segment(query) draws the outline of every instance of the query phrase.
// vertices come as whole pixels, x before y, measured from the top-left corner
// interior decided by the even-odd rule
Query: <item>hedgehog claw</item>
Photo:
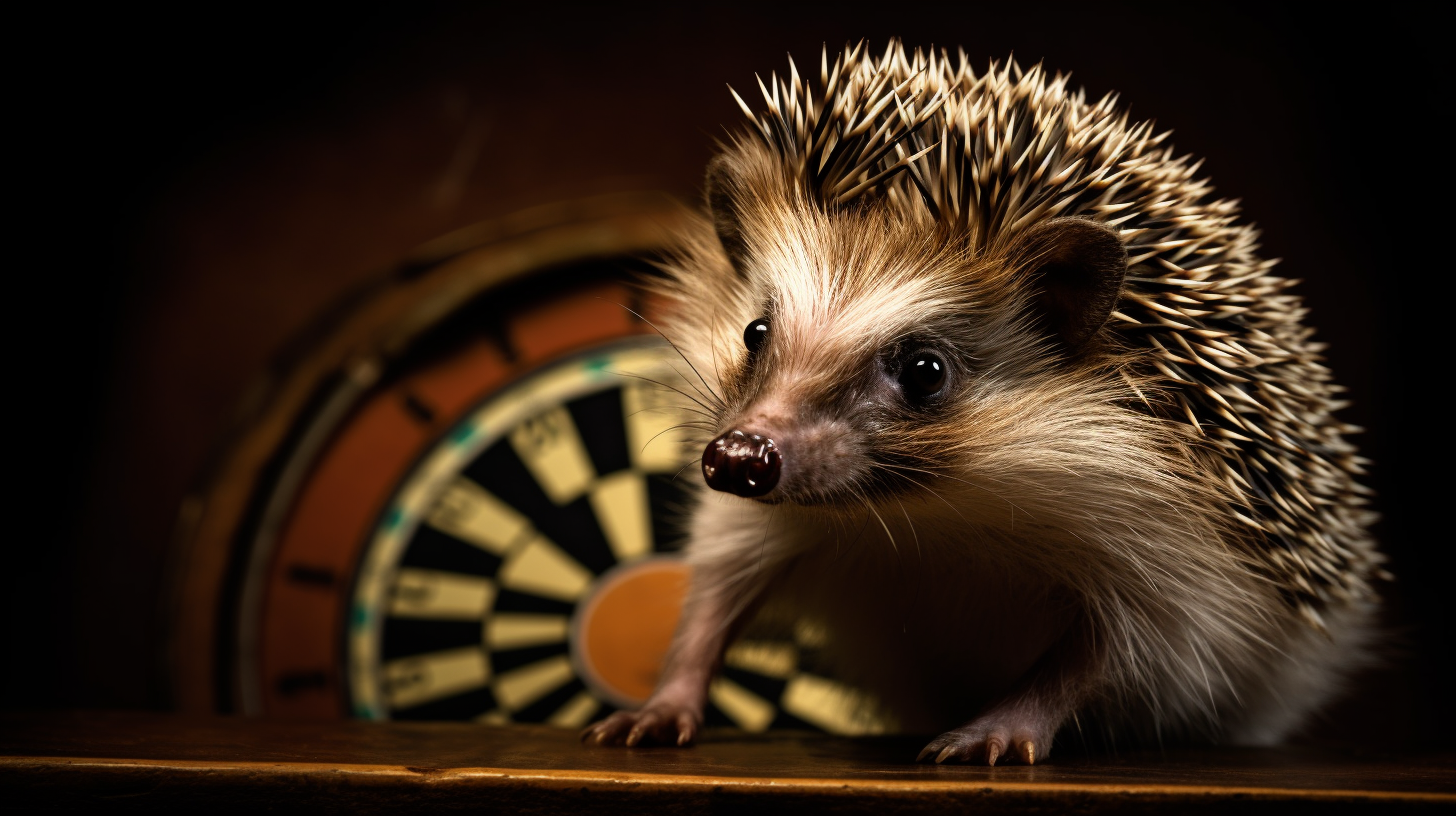
[[[609,745],[631,747],[654,745],[686,746],[694,740],[700,724],[700,717],[694,712],[674,706],[654,705],[650,704],[637,712],[619,711],[582,731],[582,742],[603,746]]]
[[[918,755],[916,761],[924,762],[931,756],[936,764],[956,763],[994,766],[999,762],[1016,762],[1028,765],[1034,764],[1038,756],[1037,744],[1042,746],[1040,753],[1044,756],[1050,743],[1049,735],[1042,733],[1044,729],[1030,727],[1025,721],[1009,723],[1002,717],[987,715],[965,726],[945,733],[930,742]]]

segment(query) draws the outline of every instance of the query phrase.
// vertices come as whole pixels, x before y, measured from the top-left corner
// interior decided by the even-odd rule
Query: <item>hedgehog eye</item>
[[[768,318],[764,317],[751,322],[744,331],[744,343],[750,356],[754,355],[767,339],[769,328]]]
[[[947,377],[946,363],[938,354],[928,351],[918,351],[904,358],[899,375],[899,381],[906,397],[912,401],[922,401],[938,394],[944,387]]]

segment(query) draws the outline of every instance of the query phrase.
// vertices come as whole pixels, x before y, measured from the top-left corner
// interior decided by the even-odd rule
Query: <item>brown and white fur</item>
[[[1273,744],[1299,726],[1365,658],[1377,601],[1368,583],[1379,572],[1355,456],[1330,412],[1338,406],[1295,299],[1255,254],[1254,236],[1229,202],[1205,200],[1207,187],[1146,123],[1131,123],[1110,98],[1092,104],[1059,77],[1009,64],[980,73],[940,52],[907,52],[894,42],[876,59],[861,45],[822,67],[818,92],[797,75],[773,80],[755,132],[726,146],[709,170],[709,217],[687,234],[658,291],[669,305],[664,331],[701,379],[690,393],[704,442],[735,430],[773,440],[777,482],[763,495],[703,490],[690,519],[691,592],[658,689],[641,711],[616,713],[583,734],[596,744],[688,744],[699,730],[708,686],[729,643],[754,614],[810,621],[825,629],[839,675],[868,691],[903,730],[943,731],[919,756],[939,762],[1042,761],[1065,725],[1137,739],[1201,738],[1234,743]],[[945,366],[935,394],[907,382],[906,366],[931,357]],[[762,318],[768,328],[755,352],[747,349],[743,328]]]

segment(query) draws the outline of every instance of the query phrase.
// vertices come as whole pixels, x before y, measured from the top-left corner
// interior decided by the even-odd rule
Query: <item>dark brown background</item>
[[[537,3],[506,10],[463,5],[396,8],[370,4],[307,11],[230,3],[184,14],[76,11],[15,22],[9,112],[13,259],[6,299],[15,376],[10,388],[13,492],[4,569],[4,707],[166,707],[168,693],[157,661],[159,584],[175,507],[254,375],[332,301],[419,243],[472,221],[591,192],[658,188],[692,201],[714,138],[740,118],[723,84],[750,89],[754,72],[784,68],[786,51],[814,65],[821,43],[900,35],[912,44],[962,44],[978,61],[1010,54],[1069,72],[1095,96],[1116,89],[1135,114],[1174,129],[1178,149],[1203,156],[1221,195],[1241,198],[1285,275],[1298,276],[1333,367],[1355,401],[1344,417],[1370,429],[1358,442],[1377,463],[1370,478],[1385,518],[1377,529],[1400,581],[1390,587],[1392,668],[1365,678],[1354,696],[1315,729],[1323,737],[1433,742],[1456,726],[1447,529],[1434,527],[1437,488],[1448,482],[1438,387],[1448,376],[1424,329],[1445,321],[1448,259],[1432,249],[1448,144],[1449,66],[1433,20],[1387,3],[1378,17],[1314,16],[1268,4],[1003,4],[935,4],[642,6],[580,9]]]

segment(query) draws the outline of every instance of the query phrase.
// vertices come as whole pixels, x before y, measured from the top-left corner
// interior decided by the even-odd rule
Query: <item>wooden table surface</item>
[[[833,812],[936,812],[951,809],[987,813],[1036,811],[1093,813],[1265,811],[1318,813],[1456,810],[1456,755],[1305,748],[1176,750],[1085,757],[1065,752],[1038,766],[954,767],[916,765],[912,761],[923,739],[897,737],[850,739],[798,733],[758,735],[710,731],[698,746],[687,749],[605,749],[580,746],[573,732],[534,726],[495,727],[446,723],[292,723],[118,712],[0,715],[0,802],[65,806],[81,804],[119,809],[147,809],[175,805],[251,811],[284,806],[355,812],[410,807],[497,809],[523,813],[590,812],[699,813],[793,806]]]

